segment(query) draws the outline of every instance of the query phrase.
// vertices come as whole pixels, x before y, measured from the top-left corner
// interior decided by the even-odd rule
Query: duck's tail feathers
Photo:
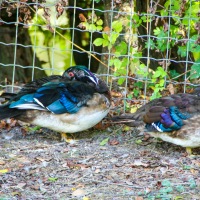
[[[24,113],[25,111],[26,110],[22,110],[9,108],[9,104],[5,104],[7,105],[1,105],[0,108],[0,120],[2,120],[8,118],[14,118]]]
[[[2,93],[0,97],[3,98],[7,99],[5,100],[10,100],[18,95],[15,93],[3,92],[5,93]]]
[[[137,127],[143,125],[144,125],[144,123],[141,117],[142,116],[140,116],[137,114],[123,114],[125,115],[116,116],[111,118],[111,123],[119,124],[123,124],[133,127]]]

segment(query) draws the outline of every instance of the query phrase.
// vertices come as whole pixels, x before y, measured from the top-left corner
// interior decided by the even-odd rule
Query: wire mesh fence
[[[141,1],[101,1],[97,0],[79,1],[67,1],[63,0],[55,1],[1,1],[0,36],[0,62],[1,78],[0,87],[15,91],[22,86],[21,84],[35,79],[45,75],[60,74],[67,68],[76,64],[86,65],[94,72],[105,79],[112,89],[116,85],[122,89],[120,98],[124,100],[124,110],[127,106],[126,102],[137,101],[146,101],[147,97],[151,96],[150,99],[156,98],[164,94],[162,92],[165,87],[170,85],[173,91],[171,93],[176,91],[175,85],[182,85],[181,90],[186,91],[188,86],[195,86],[199,84],[200,68],[200,17],[199,11],[200,5],[199,1],[193,0],[184,1],[166,0],[155,1],[151,0]]]

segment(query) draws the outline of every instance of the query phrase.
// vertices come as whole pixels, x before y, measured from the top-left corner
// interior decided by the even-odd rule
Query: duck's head
[[[69,68],[64,72],[62,76],[65,77],[70,78],[68,79],[80,81],[88,84],[96,89],[98,93],[99,92],[101,93],[108,92],[109,94],[109,90],[105,82],[100,79],[99,79],[86,67],[81,65],[77,65]]]
[[[77,66],[73,66],[69,68],[64,72],[62,76],[65,77],[70,78],[72,80],[76,80],[84,82],[90,84],[98,85],[99,79],[88,69],[87,68],[87,67],[80,65],[75,65]]]

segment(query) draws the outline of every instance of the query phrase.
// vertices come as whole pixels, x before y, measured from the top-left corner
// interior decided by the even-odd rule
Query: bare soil
[[[75,143],[68,144],[60,141],[60,134],[54,132],[46,129],[29,132],[23,137],[19,127],[15,127],[9,131],[1,130],[0,135],[0,200],[10,199],[31,200],[54,199],[52,200],[69,199],[94,200],[98,199],[113,200],[127,200],[131,199],[138,200],[148,199],[149,200],[157,199],[168,200],[169,199],[200,200],[200,148],[193,151],[194,156],[189,156],[185,153],[185,149],[168,143],[151,138],[135,129],[127,129],[122,126],[113,126],[102,131],[93,129],[73,135]]]

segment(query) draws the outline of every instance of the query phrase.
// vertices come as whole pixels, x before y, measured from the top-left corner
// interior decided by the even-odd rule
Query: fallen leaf
[[[125,125],[122,130],[125,131],[130,131],[131,127]]]
[[[86,169],[90,166],[89,165],[83,164],[76,164],[76,167],[80,168],[81,170],[85,170]]]
[[[137,159],[137,161],[136,159],[132,165],[131,163],[131,167],[135,167],[140,166],[148,167],[149,165],[150,164],[143,163],[141,160]]]
[[[88,197],[83,197],[83,200],[90,200],[90,198]]]
[[[137,111],[138,107],[136,106],[132,106],[130,112],[131,113],[135,113]]]
[[[111,91],[112,98],[113,97],[122,97],[122,94],[118,92]]]
[[[72,193],[73,198],[74,197],[80,197],[85,195],[87,193],[85,191],[81,189],[78,189],[76,190]]]
[[[95,173],[98,173],[102,170],[98,169],[97,169],[96,168]]]
[[[24,188],[26,185],[26,183],[19,183],[16,187],[20,188]]]
[[[136,200],[143,200],[143,197],[136,196],[135,199]]]
[[[160,189],[162,185],[161,181],[157,181],[156,185],[158,189]]]
[[[50,177],[47,179],[51,182],[54,182],[58,180],[58,178],[54,177]]]
[[[105,28],[104,26],[103,32],[109,33],[110,31],[110,29],[107,25]]]
[[[129,185],[133,185],[133,182],[130,181],[126,181],[126,184]]]
[[[53,158],[46,158],[40,157],[36,157],[36,159],[42,162],[47,161],[49,161]]]
[[[170,83],[167,87],[167,88],[169,91],[171,95],[175,94],[175,90],[173,84]]]
[[[19,192],[12,192],[11,194],[14,196],[18,196],[19,197],[23,195]]]
[[[120,142],[116,139],[111,139],[113,140],[109,140],[108,144],[109,142],[109,145],[113,146],[114,145],[118,145],[119,143]]]
[[[39,190],[40,188],[39,184],[35,185],[32,185],[30,188],[34,190]]]
[[[8,172],[10,170],[6,169],[1,169],[0,172],[0,174],[4,174]]]
[[[0,129],[1,129],[5,128],[6,124],[7,123],[3,120],[1,120],[0,123]]]
[[[79,17],[80,21],[85,22],[87,21],[86,17],[81,13],[80,12]]]
[[[142,140],[138,139],[140,140],[136,140],[135,143],[137,144],[141,144],[142,142]]]
[[[110,127],[110,123],[108,122],[105,123],[102,121],[100,122],[93,127],[95,129],[101,130],[105,130],[106,128]]]
[[[1,160],[0,161],[0,165],[4,165],[5,163],[5,161]]]
[[[109,139],[110,138],[107,138],[105,139],[100,142],[100,146],[103,146],[108,143]]]

